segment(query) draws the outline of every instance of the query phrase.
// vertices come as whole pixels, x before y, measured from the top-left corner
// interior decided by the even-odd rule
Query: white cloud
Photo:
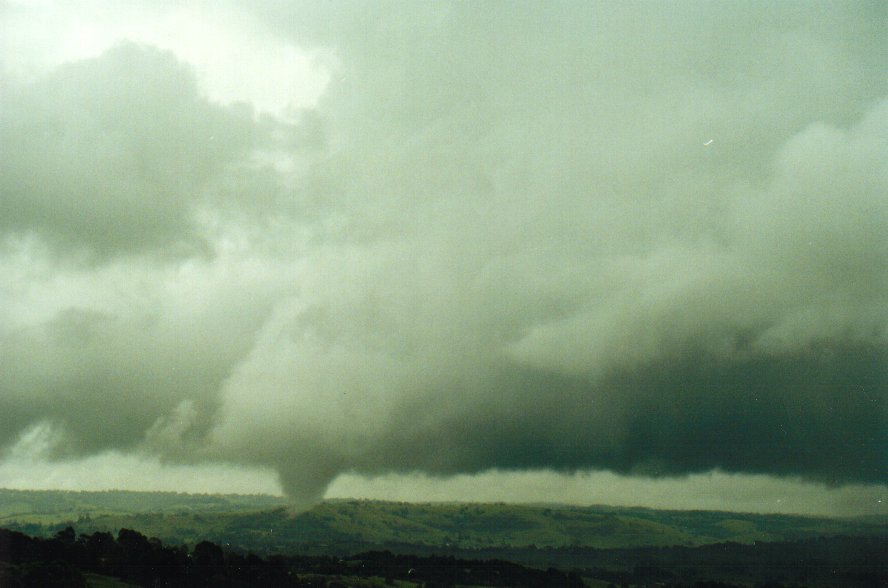
[[[124,2],[47,0],[43,2],[19,2],[0,13],[0,29],[5,37],[2,61],[4,69],[20,78],[32,78],[62,64],[97,57],[111,47],[125,41],[148,45],[172,52],[177,58],[193,67],[201,90],[207,98],[226,105],[236,102],[248,102],[256,111],[293,117],[297,110],[316,105],[330,78],[335,61],[331,53],[320,48],[307,50],[269,30],[248,11],[228,2]]]
[[[165,462],[149,456],[129,455],[111,451],[72,461],[57,461],[14,459],[0,460],[0,474],[4,488],[17,489],[90,491],[117,490],[200,493],[247,494],[262,494],[281,495],[281,490],[275,472],[269,468],[236,466],[222,463],[209,463],[178,465]]]

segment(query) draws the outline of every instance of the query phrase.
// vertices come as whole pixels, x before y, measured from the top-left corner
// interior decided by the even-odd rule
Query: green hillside
[[[194,544],[204,538],[235,549],[259,553],[290,552],[337,553],[366,548],[419,546],[426,548],[475,550],[508,547],[530,547],[538,549],[581,547],[603,548],[682,545],[693,546],[729,541],[748,544],[759,541],[784,541],[839,535],[888,535],[888,518],[841,519],[703,511],[664,511],[648,509],[588,506],[445,503],[421,504],[347,500],[326,501],[306,512],[294,514],[286,509],[284,500],[279,497],[130,492],[37,492],[0,490],[0,526],[47,537],[69,524],[82,534],[131,528],[171,545]]]
[[[286,505],[284,498],[265,495],[218,495],[163,492],[106,491],[96,492],[62,491],[43,491],[0,489],[0,526],[4,521],[23,516],[42,516],[48,519],[85,515],[113,513],[222,512],[245,510],[269,509]]]

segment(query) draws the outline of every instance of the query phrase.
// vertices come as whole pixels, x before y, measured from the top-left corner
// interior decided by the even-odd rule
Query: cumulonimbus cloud
[[[421,472],[438,475],[501,469],[610,470],[644,476],[672,476],[715,470],[800,476],[832,483],[881,483],[888,468],[888,232],[888,100],[881,60],[887,42],[870,26],[875,5],[863,4],[803,17],[780,6],[766,25],[749,9],[685,6],[675,12],[602,4],[537,8],[449,4],[307,9],[271,2],[256,8],[276,33],[335,52],[339,68],[316,108],[288,122],[209,102],[195,90],[187,68],[165,53],[129,46],[57,71],[40,83],[81,93],[61,101],[16,101],[24,126],[4,118],[3,142],[26,147],[7,163],[4,268],[17,278],[2,318],[2,351],[17,366],[0,378],[8,444],[32,422],[51,422],[86,453],[111,448],[152,451],[179,461],[224,460],[275,467],[296,503],[315,501],[339,473]],[[149,74],[157,81],[135,94],[143,109],[120,103],[120,87]],[[64,242],[94,252],[85,263],[58,254]]]

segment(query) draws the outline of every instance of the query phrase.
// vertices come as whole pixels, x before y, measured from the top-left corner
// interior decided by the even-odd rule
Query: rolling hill
[[[828,536],[880,536],[888,534],[888,517],[849,519],[707,511],[671,511],[593,506],[438,503],[421,504],[355,500],[330,500],[302,513],[290,513],[283,498],[268,496],[206,495],[142,492],[72,492],[0,490],[0,527],[21,530],[37,536],[48,536],[69,525],[81,533],[132,528],[170,544],[191,544],[206,539],[234,548],[258,553],[289,552],[340,553],[354,550],[412,546],[470,550],[510,547],[550,549],[577,547],[610,548],[696,546],[725,542],[748,543],[771,541],[790,541]]]

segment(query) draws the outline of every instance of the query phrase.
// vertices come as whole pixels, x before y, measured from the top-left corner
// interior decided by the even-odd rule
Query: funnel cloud
[[[85,3],[0,4],[0,35],[4,40],[0,123],[0,460],[28,452],[59,463],[112,452],[182,467],[224,463],[273,470],[297,507],[319,500],[338,477],[408,475],[445,478],[489,472],[609,472],[640,480],[691,480],[711,471],[825,485],[883,486],[888,468],[888,135],[888,14],[883,3],[582,3],[268,2],[229,2],[168,6]],[[262,83],[234,90],[238,68],[202,55],[223,38],[228,59],[263,65]],[[86,21],[108,46],[85,48],[71,40]]]

